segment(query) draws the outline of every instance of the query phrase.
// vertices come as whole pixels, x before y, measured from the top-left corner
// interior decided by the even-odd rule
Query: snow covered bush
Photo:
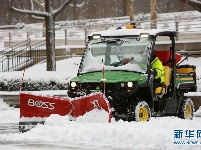
[[[68,85],[65,83],[60,82],[53,79],[47,80],[42,80],[42,79],[37,81],[28,79],[30,80],[24,80],[23,84],[22,85],[22,90],[25,91],[34,91],[51,90],[66,90]],[[21,79],[11,79],[1,78],[0,81],[0,91],[19,91],[21,86]]]

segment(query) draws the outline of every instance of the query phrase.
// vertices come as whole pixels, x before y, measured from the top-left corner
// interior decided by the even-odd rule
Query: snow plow
[[[50,116],[52,114],[57,114],[63,116],[68,115],[70,116],[69,120],[76,120],[77,117],[85,115],[86,113],[91,111],[95,109],[103,110],[107,112],[108,114],[108,122],[112,121],[111,120],[110,106],[107,100],[103,94],[101,93],[96,93],[86,96],[74,99],[73,100],[68,98],[44,96],[39,95],[35,95],[24,93],[20,93],[20,115],[19,130],[20,132],[24,132],[29,130],[39,123],[44,124],[46,118]]]
[[[176,33],[173,31],[154,29],[150,30],[123,28],[117,28],[119,29],[102,31],[90,34],[88,37],[87,45],[81,60],[77,76],[71,79],[69,85],[67,92],[67,98],[55,97],[50,98],[39,96],[23,94],[20,95],[20,130],[23,131],[30,123],[35,125],[38,121],[33,121],[34,119],[43,118],[42,123],[45,121],[45,117],[52,115],[50,114],[70,115],[75,118],[97,108],[104,109],[108,114],[108,122],[113,116],[115,120],[134,121],[149,121],[152,116],[177,116],[184,119],[193,119],[194,113],[194,106],[192,100],[189,98],[184,96],[184,93],[196,91],[196,70],[195,66],[187,65],[182,65],[181,59],[181,55],[175,53],[175,39]],[[153,88],[154,76],[154,72],[151,67],[151,61],[154,54],[161,60],[164,66],[164,73],[165,81],[159,85],[156,89]],[[163,50],[157,50],[156,42],[162,40],[169,41],[170,44]],[[47,105],[52,109],[52,103],[55,109],[56,110],[48,110]],[[97,95],[94,96],[94,93],[100,93]],[[91,107],[87,107],[89,103]]]

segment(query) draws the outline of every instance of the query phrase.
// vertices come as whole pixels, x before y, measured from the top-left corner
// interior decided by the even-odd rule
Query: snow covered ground
[[[114,118],[110,124],[100,116],[105,116],[104,112],[93,113],[89,113],[75,122],[69,121],[67,116],[62,117],[57,115],[50,116],[46,121],[45,125],[38,125],[33,129],[26,133],[10,132],[0,132],[0,149],[13,150],[34,150],[38,149],[43,150],[57,150],[62,149],[69,150],[76,149],[81,150],[96,149],[100,150],[104,149],[109,150],[169,150],[177,149],[188,150],[190,149],[195,150],[201,150],[201,107],[196,113],[196,117],[192,120],[183,120],[176,117],[172,117],[154,118],[153,116],[149,122],[125,122],[121,121],[115,122]],[[76,75],[80,58],[81,57],[76,57],[69,59],[57,62],[57,71],[52,73],[45,71],[46,67],[46,64],[37,65],[26,70],[24,78],[28,78],[37,79],[46,77],[47,78],[56,78],[63,81],[68,81],[72,76]],[[17,124],[19,120],[19,108],[12,108],[5,104],[1,98],[0,103],[0,126],[7,124]],[[201,67],[200,58],[189,58],[188,62],[186,61],[183,63],[193,64],[197,66],[197,74],[200,79],[201,75]],[[1,73],[0,76],[13,77],[22,76],[23,71],[8,73]],[[201,89],[200,80],[198,80],[198,89]],[[201,94],[200,91],[194,94]]]
[[[4,128],[18,125],[19,117],[20,115],[19,108],[13,108],[4,103],[2,98],[0,100],[0,150],[61,150],[59,149],[72,150],[76,149],[79,150],[133,150],[175,150],[179,149],[186,150],[201,150],[201,108],[196,112],[193,120],[183,120],[176,117],[170,117],[154,118],[153,116],[149,122],[125,122],[121,121],[115,122],[113,118],[111,124],[104,120],[104,112],[97,112],[95,117],[93,113],[89,113],[75,122],[69,121],[67,116],[62,117],[57,115],[50,116],[46,121],[45,125],[39,125],[28,132],[24,133],[19,133],[15,130],[9,130],[3,131]],[[41,79],[55,79],[64,82],[68,82],[70,78],[76,75],[81,57],[73,57],[73,58],[57,62],[57,72],[47,72],[45,63],[26,69],[24,79],[40,80]],[[189,93],[192,95],[201,95],[201,62],[200,58],[189,58],[188,63],[186,60],[183,64],[187,63],[197,66],[198,88],[198,93]],[[0,77],[13,78],[21,78],[24,71],[17,71],[11,73],[7,72],[1,73]],[[165,16],[170,18],[175,17],[175,14],[170,14]],[[43,92],[43,94],[54,94],[51,91]],[[61,95],[67,91],[56,91],[61,93]],[[2,39],[0,41],[0,48],[3,44]]]

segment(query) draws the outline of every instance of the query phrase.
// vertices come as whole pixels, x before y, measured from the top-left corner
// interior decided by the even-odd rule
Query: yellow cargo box
[[[176,72],[179,73],[196,73],[196,66],[190,65],[182,65],[180,66],[179,66],[176,68]]]

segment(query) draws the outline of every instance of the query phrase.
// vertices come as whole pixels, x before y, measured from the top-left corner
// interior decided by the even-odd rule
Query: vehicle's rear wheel
[[[149,105],[144,101],[140,100],[137,100],[137,101],[133,103],[130,107],[129,112],[129,121],[135,121],[139,122],[142,121],[146,121],[146,122],[150,120],[151,116],[151,113]]]
[[[181,100],[180,111],[178,118],[179,117],[183,119],[185,119],[192,120],[194,116],[194,105],[191,99],[189,98],[185,98]]]

